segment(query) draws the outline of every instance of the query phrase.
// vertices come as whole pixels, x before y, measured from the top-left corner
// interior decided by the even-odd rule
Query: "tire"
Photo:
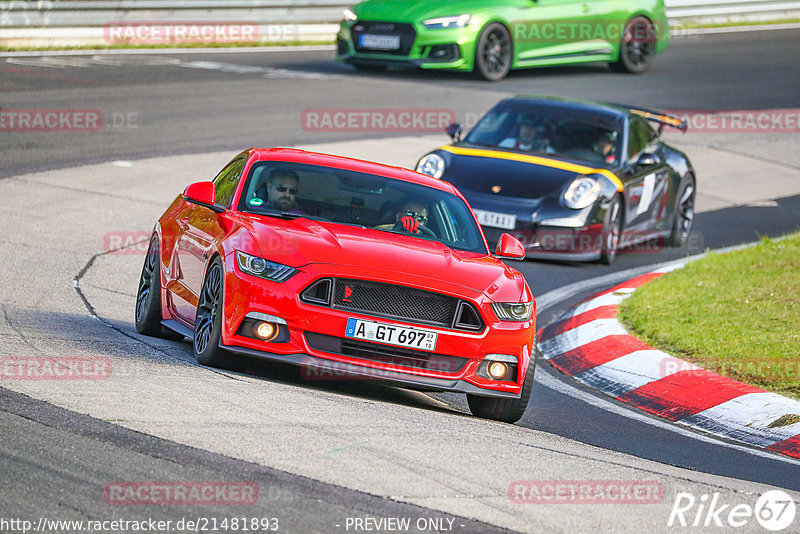
[[[161,308],[161,285],[160,269],[156,269],[160,263],[159,243],[157,235],[153,235],[143,265],[137,292],[135,315],[135,327],[138,333],[149,336],[175,340],[181,340],[185,337],[165,329],[161,324],[162,319]]]
[[[655,57],[656,43],[656,37],[654,25],[650,20],[643,16],[638,16],[631,19],[626,25],[620,44],[618,61],[610,63],[611,68],[618,72],[633,74],[639,74],[648,70],[651,66]],[[652,36],[652,43],[649,37]]]
[[[499,23],[491,23],[484,28],[477,40],[473,69],[474,75],[480,79],[491,81],[498,81],[506,77],[510,70],[512,60],[513,48],[510,33],[504,25]]]
[[[200,294],[195,321],[193,346],[195,357],[200,364],[213,367],[224,368],[230,364],[230,354],[219,347],[221,336],[223,312],[224,278],[224,271],[221,260],[216,256],[209,266],[206,275]]]
[[[678,192],[671,234],[666,241],[667,246],[674,247],[681,247],[686,245],[693,226],[695,199],[696,191],[695,182],[693,176],[687,175],[682,182]]]
[[[474,416],[513,424],[520,420],[524,414],[528,406],[533,388],[535,369],[535,359],[532,354],[519,399],[509,399],[477,396],[472,394],[467,394],[467,399],[470,410]]]
[[[612,200],[605,214],[601,237],[602,237],[601,253],[599,261],[605,265],[611,265],[616,258],[619,250],[620,239],[622,232],[622,203],[619,195],[616,195]]]

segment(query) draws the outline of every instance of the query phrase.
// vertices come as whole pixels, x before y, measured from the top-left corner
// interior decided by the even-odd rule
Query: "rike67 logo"
[[[796,505],[791,496],[782,490],[770,490],[761,495],[753,506],[743,503],[735,504],[723,502],[720,498],[720,493],[704,494],[698,498],[691,494],[682,492],[677,494],[676,499],[667,522],[667,526],[694,527],[723,527],[727,529],[745,527],[755,519],[760,526],[770,531],[776,532],[784,530],[793,525],[796,513]]]

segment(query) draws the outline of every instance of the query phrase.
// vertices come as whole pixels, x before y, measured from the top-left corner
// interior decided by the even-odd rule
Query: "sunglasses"
[[[427,223],[428,219],[428,217],[424,215],[418,214],[411,210],[406,210],[405,215],[413,218],[423,225]]]
[[[288,191],[290,195],[296,195],[298,191],[298,187],[291,187],[291,188],[284,185],[276,184],[274,185],[273,185],[277,191],[283,193]]]

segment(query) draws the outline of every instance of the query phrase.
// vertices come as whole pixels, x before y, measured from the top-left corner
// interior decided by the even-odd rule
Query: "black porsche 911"
[[[453,124],[446,129],[454,144],[441,147],[422,157],[416,166],[417,171],[449,182],[456,186],[471,205],[489,241],[493,242],[505,231],[522,240],[529,256],[566,261],[595,261],[610,264],[622,248],[646,241],[660,240],[669,246],[684,246],[692,229],[696,186],[695,171],[686,155],[662,141],[661,134],[665,125],[686,131],[685,121],[661,113],[611,104],[551,97],[520,96],[501,101],[490,110],[461,141],[461,125]]]

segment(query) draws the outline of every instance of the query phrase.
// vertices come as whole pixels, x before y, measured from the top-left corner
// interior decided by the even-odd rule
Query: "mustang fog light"
[[[516,356],[504,354],[488,354],[479,365],[475,374],[490,380],[505,381],[517,381],[518,359]]]
[[[267,342],[276,343],[284,343],[290,341],[290,335],[286,321],[282,318],[264,313],[258,312],[249,312],[242,321],[237,330],[236,335]]]
[[[500,380],[506,375],[507,371],[507,365],[502,362],[491,362],[488,366],[488,373],[493,379]]]
[[[256,335],[266,341],[269,341],[275,337],[278,332],[277,326],[272,323],[268,322],[260,322],[256,327],[255,331]]]

